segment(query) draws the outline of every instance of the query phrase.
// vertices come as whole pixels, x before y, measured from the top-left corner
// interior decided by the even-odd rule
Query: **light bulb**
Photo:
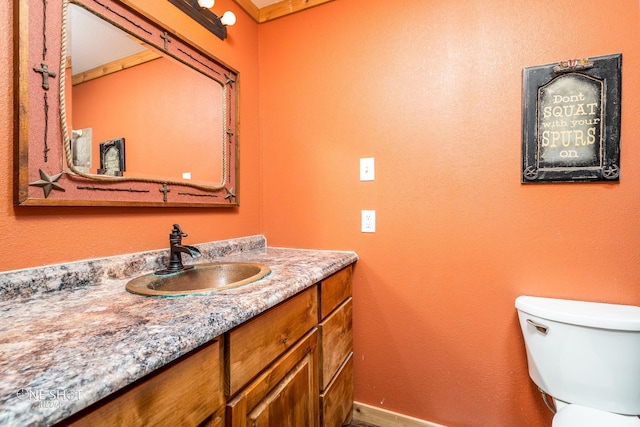
[[[207,8],[209,9],[213,7],[215,2],[215,0],[198,0],[198,5],[202,8]]]
[[[230,11],[226,11],[221,18],[220,21],[223,25],[228,26],[233,26],[236,22],[236,17],[234,13]]]

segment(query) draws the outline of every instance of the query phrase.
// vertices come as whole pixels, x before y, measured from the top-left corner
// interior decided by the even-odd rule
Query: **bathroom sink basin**
[[[254,282],[268,275],[271,271],[268,266],[256,263],[232,262],[221,262],[195,265],[190,269],[170,274],[160,275],[153,273],[138,277],[128,282],[126,286],[127,291],[137,294],[148,296],[172,297],[190,295],[210,294],[221,290],[230,289]]]

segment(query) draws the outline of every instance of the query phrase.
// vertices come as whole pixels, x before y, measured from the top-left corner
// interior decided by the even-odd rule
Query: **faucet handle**
[[[170,237],[178,238],[179,237],[186,237],[189,235],[188,234],[183,232],[180,227],[179,224],[174,224],[173,227],[172,234],[171,232]]]

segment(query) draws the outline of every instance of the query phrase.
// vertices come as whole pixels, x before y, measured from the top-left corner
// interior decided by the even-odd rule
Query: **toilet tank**
[[[525,344],[530,378],[546,393],[560,400],[620,414],[640,415],[640,307],[527,296],[520,296],[515,300]]]

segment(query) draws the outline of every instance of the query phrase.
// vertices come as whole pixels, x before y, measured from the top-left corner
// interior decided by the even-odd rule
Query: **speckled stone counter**
[[[196,263],[216,261],[251,261],[269,265],[272,271],[270,275],[254,283],[210,295],[175,298],[157,298],[135,295],[125,291],[125,284],[131,278],[157,270],[166,263],[168,250],[164,250],[0,273],[0,426],[50,425],[65,418],[161,367],[330,275],[357,260],[356,254],[352,252],[273,248],[267,247],[263,235],[203,244],[188,242],[199,248],[203,255]],[[193,263],[187,256],[184,264]]]

